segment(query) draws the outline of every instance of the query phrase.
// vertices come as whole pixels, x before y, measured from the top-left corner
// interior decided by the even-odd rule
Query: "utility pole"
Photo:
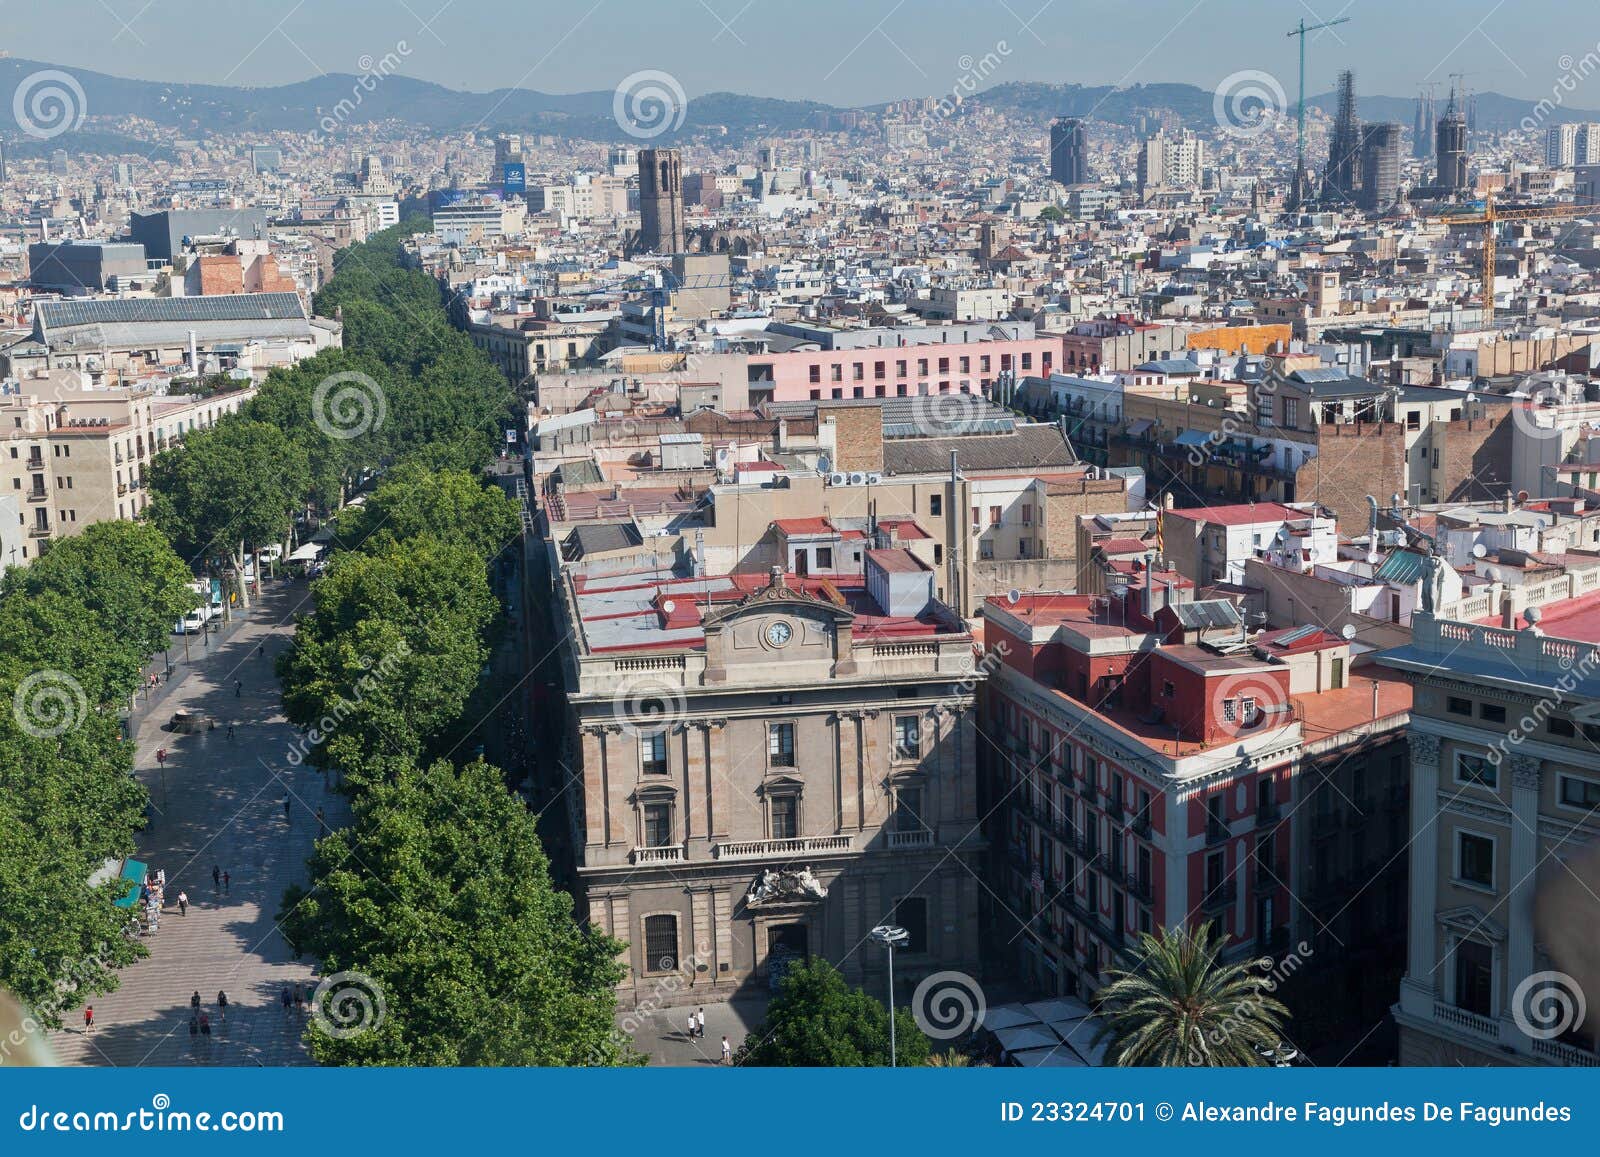
[[[1350,17],[1340,17],[1308,26],[1303,17],[1296,28],[1287,33],[1288,37],[1299,37],[1299,72],[1297,114],[1297,158],[1292,187],[1292,198],[1296,209],[1302,203],[1305,191],[1302,185],[1305,162],[1304,152],[1305,142],[1305,46],[1308,33],[1327,29],[1350,21]]]

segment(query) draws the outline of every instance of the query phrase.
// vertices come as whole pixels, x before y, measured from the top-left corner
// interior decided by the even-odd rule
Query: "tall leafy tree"
[[[1136,948],[1120,966],[1110,970],[1111,982],[1100,989],[1097,998],[1105,1022],[1095,1041],[1108,1040],[1107,1057],[1112,1063],[1125,1066],[1216,1067],[1260,1066],[1266,1063],[1258,1050],[1278,1047],[1289,1011],[1271,995],[1271,980],[1252,971],[1249,964],[1223,962],[1220,955],[1224,943],[1209,922],[1196,929],[1167,929],[1160,937],[1142,933]]]
[[[292,442],[282,429],[265,422],[231,419],[187,436],[182,446],[162,452],[152,463],[152,520],[170,539],[198,553],[229,556],[241,572],[247,550],[283,541],[288,536],[294,512],[311,489],[309,460],[304,448]]]
[[[502,772],[479,761],[458,769],[440,761],[425,769],[406,767],[361,795],[352,826],[320,840],[311,864],[316,885],[309,893],[291,891],[280,918],[295,949],[318,954],[325,974],[351,972],[342,1003],[337,986],[307,1032],[313,1056],[324,1064],[401,1065],[613,1065],[638,1061],[614,1027],[615,987],[623,977],[618,942],[583,929],[573,917],[571,897],[553,888],[533,815],[504,787]]]
[[[768,1008],[765,1021],[752,1032],[735,1056],[736,1064],[780,1067],[854,1067],[889,1066],[891,1059],[889,1015],[883,1004],[862,990],[851,988],[831,963],[819,958],[789,970]],[[895,1010],[895,1052],[898,1065],[917,1066],[926,1064],[932,1051],[930,1041],[920,1029],[909,1009]]]
[[[426,535],[444,544],[464,546],[487,562],[521,533],[521,518],[517,504],[498,487],[485,485],[465,470],[431,470],[419,462],[407,461],[392,469],[363,506],[347,511],[337,522],[337,539],[342,546],[376,552],[393,543]]]

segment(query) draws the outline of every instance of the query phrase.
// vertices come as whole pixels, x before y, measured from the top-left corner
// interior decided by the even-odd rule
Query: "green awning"
[[[124,864],[119,878],[130,886],[125,894],[114,902],[116,907],[123,908],[132,908],[136,906],[147,872],[147,864],[129,858]]]

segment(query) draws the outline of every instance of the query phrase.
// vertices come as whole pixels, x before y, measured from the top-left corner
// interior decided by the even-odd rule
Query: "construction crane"
[[[1504,221],[1535,221],[1572,219],[1586,217],[1600,217],[1600,205],[1580,204],[1521,207],[1501,209],[1495,205],[1493,189],[1486,193],[1482,213],[1468,215],[1446,214],[1427,218],[1451,225],[1482,225],[1483,241],[1481,258],[1482,304],[1485,325],[1492,325],[1494,318],[1494,274],[1496,258],[1496,225]]]
[[[1293,190],[1296,207],[1301,203],[1304,191],[1301,186],[1304,172],[1305,122],[1305,46],[1307,33],[1328,29],[1349,22],[1351,18],[1342,16],[1334,19],[1308,26],[1303,17],[1296,28],[1287,33],[1287,37],[1299,37],[1299,70],[1297,116],[1297,159],[1293,185]]]

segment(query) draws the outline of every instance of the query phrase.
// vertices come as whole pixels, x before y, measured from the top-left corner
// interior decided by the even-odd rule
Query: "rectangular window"
[[[864,380],[864,363],[857,362],[852,364],[852,380],[858,382]]]
[[[897,760],[914,760],[920,758],[921,753],[920,736],[920,719],[916,716],[899,716],[894,718],[894,755]]]
[[[1457,834],[1457,879],[1462,882],[1491,889],[1494,884],[1494,842],[1491,838],[1460,830]]]
[[[1032,526],[1032,516],[1033,508],[1031,504],[1025,503],[1021,505],[1021,523],[1025,526]]]
[[[997,505],[993,505],[989,507],[989,524],[992,526],[998,526],[1002,525],[1002,507]]]
[[[1470,717],[1472,713],[1472,702],[1468,699],[1452,696],[1447,698],[1446,708],[1449,713]]]
[[[1455,1006],[1486,1018],[1492,1015],[1493,953],[1490,945],[1471,940],[1457,942],[1455,953]]]
[[[929,501],[929,515],[938,516],[942,515],[942,495],[935,494],[930,496]]]
[[[676,972],[678,951],[677,917],[669,914],[647,916],[644,921],[647,959],[645,965],[646,972]]]
[[[816,564],[819,569],[828,570],[833,569],[833,552],[831,548],[820,547],[816,549]]]
[[[647,774],[664,774],[668,771],[667,758],[667,732],[658,732],[641,737],[641,770]]]
[[[1574,723],[1569,719],[1557,717],[1550,717],[1547,721],[1547,730],[1552,735],[1560,737],[1575,737],[1576,731]]]
[[[904,897],[897,902],[892,917],[892,922],[898,925],[908,933],[908,938],[901,950],[906,952],[923,953],[928,951],[927,938],[928,924],[927,899],[920,897]]]
[[[1506,709],[1500,705],[1485,703],[1479,703],[1479,718],[1485,721],[1495,723],[1503,723],[1506,719]]]
[[[795,758],[794,724],[790,723],[775,723],[769,725],[769,765],[776,767],[795,767]]]
[[[821,367],[818,365],[811,365],[809,368],[809,382],[814,383],[821,383]]]
[[[785,793],[773,796],[769,804],[772,839],[798,839],[798,797],[793,794]]]
[[[670,803],[646,803],[643,808],[644,834],[644,847],[667,847],[673,845],[672,818],[672,809]]]
[[[917,359],[917,375],[920,377],[926,377],[928,374],[928,359],[924,358]]]
[[[1570,776],[1560,776],[1560,801],[1564,806],[1589,810],[1600,808],[1600,782],[1582,779]]]
[[[1459,751],[1456,756],[1455,783],[1485,788],[1492,790],[1497,789],[1498,779],[1498,769],[1484,757]]]
[[[835,364],[830,367],[830,381],[834,382],[838,382],[842,381],[842,365]]]
[[[903,378],[907,376],[907,361],[902,359],[896,361],[895,365],[896,369],[896,377]]]
[[[921,789],[914,786],[902,786],[896,790],[893,820],[893,831],[901,833],[919,832],[924,830],[920,816],[922,806]]]

